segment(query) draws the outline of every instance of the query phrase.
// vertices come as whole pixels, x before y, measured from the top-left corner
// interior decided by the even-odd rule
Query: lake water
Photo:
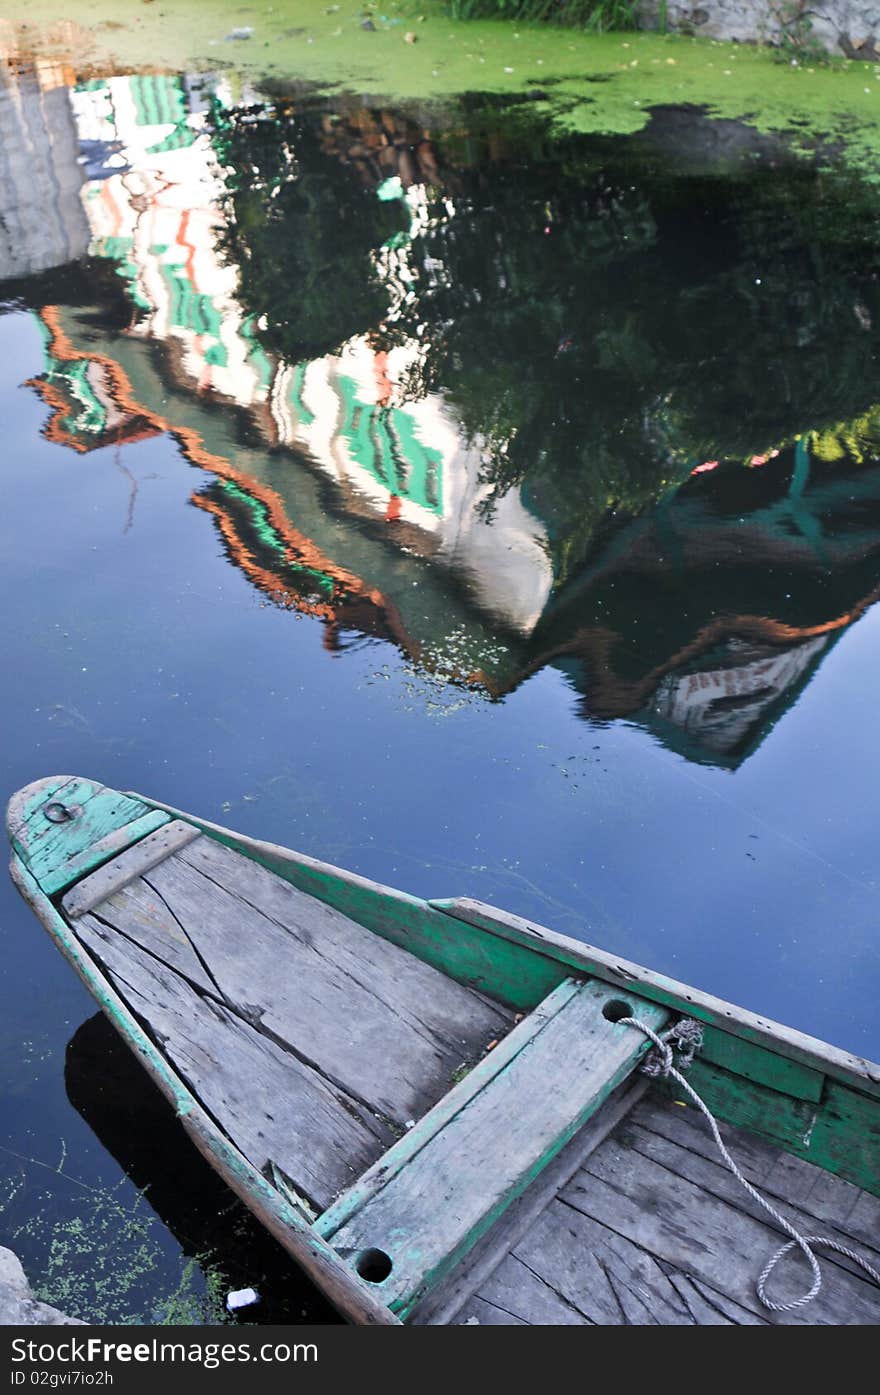
[[[0,77],[0,393],[2,397],[4,734],[0,762],[5,795],[40,775],[71,772],[144,793],[426,896],[470,895],[494,902],[867,1056],[880,1057],[876,827],[878,815],[876,696],[880,674],[880,194],[773,141],[687,111],[661,110],[637,137],[554,136],[539,101],[471,98],[432,108],[248,91],[221,74],[122,75],[72,84],[58,65],[34,64]],[[326,1310],[198,1160],[32,916],[2,883],[0,1242],[13,1244],[46,1297],[97,1320],[202,1319],[226,1287],[258,1282],[266,1296],[257,1318],[326,1317]]]

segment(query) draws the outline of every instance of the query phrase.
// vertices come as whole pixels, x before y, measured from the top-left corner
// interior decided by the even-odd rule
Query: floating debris
[[[228,1312],[233,1313],[245,1308],[253,1306],[260,1301],[260,1295],[256,1289],[249,1287],[244,1289],[229,1292],[226,1299],[226,1307]]]

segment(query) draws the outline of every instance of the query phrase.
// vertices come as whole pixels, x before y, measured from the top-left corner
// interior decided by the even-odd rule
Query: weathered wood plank
[[[655,1259],[637,1246],[592,1220],[557,1203],[549,1207],[518,1247],[512,1258],[551,1284],[587,1321],[603,1325],[684,1325],[690,1322],[689,1314]],[[487,1287],[486,1296],[492,1299],[505,1276],[502,1268]]]
[[[227,1002],[196,951],[191,941],[164,902],[142,879],[138,878],[106,898],[90,913],[122,938],[131,941],[147,951],[163,964],[181,975],[202,992],[212,994],[219,1002]]]
[[[374,937],[335,912],[282,887],[297,902],[284,926],[177,857],[155,869],[146,879],[179,921],[226,998],[245,1014],[252,1014],[262,1028],[306,1055],[329,1080],[335,1081],[381,1115],[403,1128],[426,1112],[449,1088],[455,1071],[481,1054],[503,1027],[499,1012],[472,993],[396,949],[390,962],[373,962]],[[356,942],[348,965],[324,952],[326,921],[333,917],[338,937],[350,933]],[[437,1004],[447,1009],[445,1021],[437,1021]],[[244,860],[225,852],[236,864],[231,877]]]
[[[721,1294],[655,1259],[609,1227],[575,1211],[560,1202],[551,1203],[475,1297],[489,1305],[488,1310],[475,1309],[473,1298],[462,1307],[458,1321],[465,1321],[476,1310],[479,1321],[494,1322],[493,1308],[512,1313],[521,1321],[531,1323],[544,1320],[537,1314],[548,1290],[566,1310],[570,1321],[607,1326],[628,1325],[762,1325],[764,1320]]]
[[[330,1089],[316,1072],[266,1038],[220,1004],[196,994],[177,974],[88,914],[77,922],[77,934],[86,948],[106,966],[117,989],[157,1039],[170,1060],[211,1115],[261,1173],[274,1161],[317,1208],[322,1208],[387,1146],[391,1136],[349,1097]]]
[[[695,1325],[717,1326],[722,1325],[768,1325],[768,1318],[750,1312],[721,1292],[688,1276],[683,1275],[667,1266],[669,1281],[681,1298],[691,1315]]]
[[[181,820],[173,820],[144,837],[82,880],[63,897],[62,906],[66,914],[73,919],[92,910],[126,885],[148,871],[166,858],[202,836],[199,830]]]
[[[539,1277],[588,1322],[603,1325],[753,1325],[762,1321],[748,1310],[720,1296],[709,1298],[695,1289],[689,1278],[613,1229],[613,1215],[608,1223],[589,1217],[555,1200],[542,1214],[490,1281],[480,1289],[480,1297],[499,1303],[517,1275],[516,1263]],[[528,1308],[509,1300],[504,1305],[528,1317]]]
[[[372,1287],[343,1265],[327,1243],[304,1222],[300,1213],[224,1134],[174,1070],[110,982],[109,977],[73,934],[70,926],[44,894],[18,856],[13,856],[10,866],[11,879],[64,956],[174,1110],[187,1134],[208,1162],[287,1253],[293,1257],[347,1319],[369,1325],[399,1325],[399,1321],[377,1297]]]
[[[487,1045],[502,1034],[511,1015],[357,925],[226,849],[193,843],[125,887],[98,908],[102,920],[154,950],[150,934],[159,934],[168,948],[174,943],[175,926],[182,954],[188,941],[217,997],[268,1034],[309,1060],[323,1075],[401,1129],[420,1117],[450,1088],[456,1070],[480,1056]],[[239,873],[273,911],[272,917],[237,893]],[[187,964],[180,956],[170,962],[203,988],[206,980],[193,974],[191,955]],[[192,863],[197,857],[213,875]]]
[[[767,1316],[755,1293],[755,1280],[765,1258],[780,1245],[780,1234],[768,1218],[760,1220],[712,1191],[708,1172],[703,1186],[683,1175],[681,1158],[671,1167],[651,1159],[614,1136],[592,1155],[561,1194],[561,1201],[574,1210],[608,1226],[656,1259],[667,1263],[694,1280],[724,1294],[759,1317]],[[873,1324],[880,1321],[880,1291],[836,1264],[824,1264],[827,1281],[821,1294],[808,1308],[770,1316],[772,1321],[785,1324]],[[810,1282],[804,1266],[795,1261],[774,1278],[774,1294],[785,1300],[799,1295]]]
[[[796,1157],[766,1139],[722,1123],[718,1126],[746,1176],[769,1197],[793,1205],[812,1219],[811,1230],[821,1229],[815,1223],[832,1224],[857,1244],[862,1241],[876,1249],[880,1243],[880,1199],[804,1159]],[[699,1111],[691,1107],[671,1107],[667,1095],[652,1090],[640,1104],[637,1118],[640,1124],[681,1147],[714,1161],[718,1157],[716,1146]]]
[[[218,842],[254,860],[290,884],[334,908],[361,925],[460,982],[484,993],[518,1011],[530,1011],[570,973],[567,967],[526,946],[500,941],[455,919],[421,899],[282,846],[244,835],[156,800],[146,800],[151,806],[192,822]]]
[[[618,1136],[623,1144],[701,1187],[737,1210],[764,1222],[766,1213],[745,1191],[717,1155],[693,1151],[646,1126],[633,1116]],[[862,1251],[866,1260],[876,1268],[880,1268],[880,1237],[875,1235],[870,1246],[865,1240],[855,1246],[852,1237],[827,1218],[823,1223],[823,1233],[843,1244]],[[787,1197],[771,1197],[767,1198],[803,1233],[815,1233],[814,1218]],[[846,1258],[833,1251],[821,1252],[828,1273],[836,1267],[847,1269],[862,1278],[861,1271]],[[739,1164],[744,1151],[739,1145],[740,1135],[738,1131],[728,1142]],[[789,1237],[770,1219],[770,1226],[779,1233],[779,1245]],[[769,1192],[767,1181],[763,1179],[757,1184],[762,1191]],[[876,1290],[877,1314],[880,1319],[880,1290]],[[742,1168],[748,1177],[752,1169],[746,1166]]]
[[[482,1287],[479,1294],[468,1302],[462,1316],[465,1321],[476,1316],[487,1325],[502,1325],[514,1321],[532,1325],[575,1326],[592,1325],[592,1321],[557,1289],[517,1256],[511,1254]]]
[[[472,1100],[528,1046],[554,1016],[564,1008],[578,992],[581,985],[575,979],[567,979],[518,1025],[405,1134],[392,1149],[358,1179],[354,1186],[320,1217],[316,1227],[325,1238],[329,1238],[386,1185]]]
[[[530,1325],[527,1321],[492,1304],[476,1296],[468,1306],[468,1315],[463,1321],[464,1325],[481,1325],[490,1326],[494,1325],[523,1326]]]
[[[13,847],[46,894],[51,896],[76,879],[116,854],[127,844],[169,821],[168,816],[137,799],[103,787],[94,782],[69,777],[62,779],[36,782],[25,790],[8,813],[9,824],[18,823],[12,838]],[[52,816],[59,805],[70,815],[66,820],[57,823]]]
[[[648,1078],[638,1073],[623,1082],[560,1152],[478,1241],[446,1278],[438,1284],[410,1314],[410,1325],[437,1325],[452,1322],[463,1307],[482,1287],[586,1159],[604,1140],[649,1089]]]
[[[379,1250],[391,1259],[391,1272],[376,1284],[389,1308],[404,1314],[461,1257],[530,1183],[641,1060],[649,1043],[605,1016],[602,1009],[619,996],[606,987],[588,982],[547,1022],[542,1031],[443,1128],[427,1140],[423,1148],[334,1235],[334,1247],[362,1272],[366,1253]],[[651,1004],[639,1003],[638,1012],[657,1031],[666,1023],[667,1013]]]
[[[330,906],[301,891],[253,861],[234,853],[209,838],[202,838],[181,852],[181,859],[291,933],[371,991],[388,998],[391,1007],[421,1032],[426,1028],[458,1049],[474,1030],[482,1046],[485,1031],[501,1034],[509,1029],[514,1015],[506,1007],[480,996],[368,930]]]
[[[432,901],[428,904],[461,922],[484,930],[510,943],[527,947],[549,956],[576,971],[585,972],[703,1021],[723,1032],[765,1048],[769,1053],[847,1082],[871,1096],[880,1096],[880,1064],[871,1062],[699,990],[683,984],[586,943],[582,943],[504,911],[467,897]],[[717,1042],[713,1050],[721,1050]]]

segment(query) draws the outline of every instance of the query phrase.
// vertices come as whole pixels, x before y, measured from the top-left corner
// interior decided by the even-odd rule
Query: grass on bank
[[[506,19],[521,23],[557,23],[593,32],[628,31],[637,28],[636,11],[636,0],[450,0],[450,13],[457,20],[484,19]]]

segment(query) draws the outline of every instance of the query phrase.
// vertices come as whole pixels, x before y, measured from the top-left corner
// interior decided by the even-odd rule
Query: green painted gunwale
[[[721,1119],[771,1140],[786,1150],[880,1197],[880,1066],[598,950],[475,901],[426,901],[285,848],[248,837],[139,794],[122,794],[70,778],[37,781],[12,799],[6,821],[13,848],[11,871],[15,884],[95,998],[168,1099],[183,1124],[212,1165],[351,1321],[376,1323],[398,1320],[322,1237],[320,1225],[314,1226],[229,1143],[173,1070],[79,942],[54,901],[106,857],[93,858],[73,834],[68,879],[59,885],[57,856],[41,882],[28,866],[27,828],[58,792],[71,791],[85,804],[90,788],[106,813],[102,824],[92,821],[91,834],[112,857],[170,817],[182,819],[460,981],[529,1013],[574,972],[620,989],[634,1000],[661,1005],[705,1023],[705,1049],[692,1067],[691,1082]],[[417,1143],[418,1123],[407,1139]]]

